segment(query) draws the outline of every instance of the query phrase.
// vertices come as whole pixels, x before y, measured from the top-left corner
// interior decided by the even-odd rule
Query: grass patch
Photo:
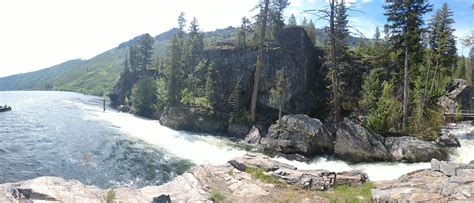
[[[282,183],[279,179],[273,176],[266,175],[264,170],[260,168],[246,167],[246,168],[245,172],[249,173],[252,177],[261,181],[265,183],[273,184],[280,187],[286,187],[286,184]]]
[[[223,203],[225,199],[224,195],[219,191],[214,189],[213,188],[210,193],[212,197],[213,197],[215,202],[219,203]]]
[[[106,195],[106,202],[109,203],[113,203],[116,198],[116,194],[114,190],[112,189],[108,190],[108,191]]]
[[[328,198],[331,202],[366,202],[371,201],[372,198],[371,191],[374,187],[373,183],[369,182],[367,182],[360,186],[356,186],[338,185],[334,188],[334,190],[322,192],[318,192],[318,195],[322,197]]]

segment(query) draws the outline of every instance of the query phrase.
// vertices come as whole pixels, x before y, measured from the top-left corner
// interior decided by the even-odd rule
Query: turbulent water
[[[139,187],[147,185],[159,185],[184,172],[194,165],[203,163],[220,164],[245,153],[238,143],[221,137],[177,131],[162,126],[155,120],[148,120],[124,113],[120,113],[108,108],[104,113],[102,106],[102,98],[66,92],[0,92],[0,105],[7,104],[12,105],[13,111],[0,113],[0,183],[18,181],[43,176],[58,176],[68,179],[77,179],[84,183],[96,185],[105,188],[113,186],[124,186]],[[303,169],[327,169],[333,171],[342,171],[352,169],[360,169],[366,171],[372,180],[392,179],[414,170],[429,167],[429,163],[405,164],[401,163],[377,163],[350,165],[342,161],[325,158],[317,158],[311,164],[276,158],[277,160],[291,164]],[[461,139],[462,147],[453,152],[452,158],[458,161],[467,162],[474,157],[474,143],[467,135],[473,128],[452,129]]]

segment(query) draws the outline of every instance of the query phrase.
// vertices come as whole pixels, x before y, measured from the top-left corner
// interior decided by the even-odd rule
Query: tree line
[[[251,99],[248,110],[249,121],[254,122],[258,113],[257,102],[260,74],[263,67],[263,55],[267,46],[277,38],[279,32],[285,27],[299,26],[305,29],[314,46],[323,47],[325,55],[323,68],[327,74],[328,90],[331,96],[330,103],[330,118],[337,128],[344,116],[364,115],[364,126],[376,132],[383,133],[407,133],[423,139],[434,139],[442,121],[443,111],[436,104],[437,98],[446,93],[445,85],[454,78],[470,78],[469,63],[464,56],[457,56],[453,14],[446,2],[426,23],[423,17],[434,10],[427,0],[414,0],[408,1],[386,0],[384,7],[387,22],[382,29],[377,27],[371,40],[360,40],[356,46],[351,45],[349,40],[353,33],[349,20],[350,10],[344,1],[328,0],[328,10],[305,10],[328,22],[324,30],[326,38],[318,42],[314,21],[304,18],[299,25],[294,14],[285,22],[283,13],[289,4],[288,0],[260,0],[255,8],[259,13],[252,19],[243,17],[237,33],[236,45],[240,47],[251,47],[257,52]],[[143,75],[143,79],[134,86],[129,102],[144,115],[170,106],[183,105],[200,112],[213,113],[214,105],[215,82],[219,77],[212,63],[202,58],[201,54],[205,47],[204,35],[199,26],[198,20],[194,17],[187,28],[184,12],[177,19],[178,31],[174,34],[167,47],[164,59],[153,58],[153,38],[146,34],[137,44],[130,47],[125,65],[125,72],[133,72]],[[281,111],[288,88],[286,77],[283,72],[279,71],[275,86],[271,91],[270,99]],[[237,86],[229,99],[231,104],[238,103],[240,90]],[[238,105],[234,113],[240,112]]]

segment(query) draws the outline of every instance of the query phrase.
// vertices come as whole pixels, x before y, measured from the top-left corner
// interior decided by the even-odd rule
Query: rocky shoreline
[[[265,155],[257,153],[249,153],[244,156],[233,159],[223,165],[200,165],[164,184],[159,186],[148,186],[140,189],[126,188],[120,188],[102,189],[95,186],[85,185],[75,180],[67,180],[57,177],[42,177],[15,183],[5,183],[0,185],[0,202],[108,202],[213,202],[225,200],[225,202],[273,202],[277,201],[296,202],[330,202],[328,198],[321,195],[317,191],[332,191],[336,185],[346,185],[350,187],[357,187],[369,181],[367,174],[358,170],[336,173],[325,170],[300,170],[292,166],[277,161]],[[474,201],[474,162],[467,164],[455,164],[442,161],[432,160],[432,168],[412,172],[402,176],[397,180],[373,182],[375,187],[372,191],[372,199],[358,199],[362,202],[411,201]]]

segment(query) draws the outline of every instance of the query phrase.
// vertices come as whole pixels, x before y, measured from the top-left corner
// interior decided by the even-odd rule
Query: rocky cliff
[[[283,29],[279,34],[277,40],[266,47],[264,53],[263,68],[261,73],[257,109],[258,113],[257,120],[261,130],[265,131],[276,120],[278,107],[269,102],[270,90],[275,84],[277,71],[282,70],[288,81],[288,96],[284,98],[283,112],[295,114],[299,113],[322,116],[325,112],[324,106],[327,95],[324,80],[326,74],[321,67],[321,58],[324,52],[315,48],[307,34],[303,28],[293,27]],[[238,99],[238,107],[243,110],[248,110],[250,105],[256,59],[256,50],[252,47],[239,47],[230,43],[216,44],[203,51],[202,57],[214,66],[216,74],[214,74],[215,87],[212,99],[217,117],[208,119],[212,124],[216,121],[225,121],[224,126],[218,129],[228,129],[230,113],[236,105],[232,103],[230,98],[237,95]],[[170,127],[181,129],[172,118],[184,118],[172,114],[181,112],[174,109],[165,113],[161,119],[161,123]],[[186,126],[186,130],[201,131],[201,127],[182,123],[182,126]],[[248,131],[250,126],[247,127],[240,135],[245,135]],[[207,74],[196,74],[204,80]],[[188,114],[190,116],[197,116]]]

